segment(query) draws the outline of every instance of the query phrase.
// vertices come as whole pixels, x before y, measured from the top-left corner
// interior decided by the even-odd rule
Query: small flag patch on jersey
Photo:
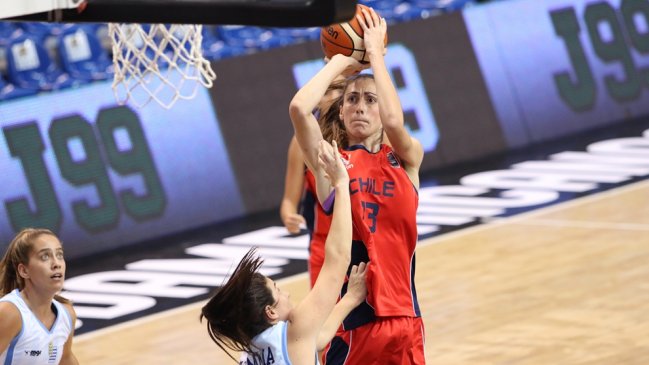
[[[389,162],[392,167],[399,168],[400,166],[400,164],[397,158],[392,151],[387,154],[387,158]]]
[[[53,345],[54,344],[50,342],[48,348],[48,363],[56,363],[58,350],[57,352],[57,347]]]

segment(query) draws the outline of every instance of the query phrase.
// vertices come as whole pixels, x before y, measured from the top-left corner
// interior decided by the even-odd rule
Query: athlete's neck
[[[378,152],[380,150],[383,139],[383,133],[381,132],[363,139],[359,139],[349,138],[349,146],[360,145],[364,146],[369,152],[374,153]]]
[[[40,295],[32,288],[26,287],[19,293],[29,308],[34,314],[38,318],[43,322],[48,322],[48,319],[52,318],[53,314],[52,307],[52,296],[48,296]]]

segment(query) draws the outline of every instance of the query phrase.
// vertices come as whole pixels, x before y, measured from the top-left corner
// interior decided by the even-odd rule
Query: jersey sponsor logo
[[[351,162],[351,157],[350,155],[345,153],[346,154],[341,154],[341,159],[347,170],[348,170],[354,167],[354,166]]]
[[[36,357],[40,356],[41,352],[40,350],[32,350],[30,351],[26,350],[24,351],[26,356],[35,357]]]

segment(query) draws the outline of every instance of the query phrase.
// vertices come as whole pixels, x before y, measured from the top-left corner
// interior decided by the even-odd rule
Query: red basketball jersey
[[[345,329],[351,329],[373,320],[372,316],[400,316],[419,317],[420,313],[414,284],[415,250],[417,239],[416,212],[418,205],[418,194],[397,156],[389,146],[383,144],[377,153],[371,153],[362,146],[353,146],[341,152],[349,173],[352,210],[354,244],[352,252],[352,264],[369,259],[370,263],[367,279],[368,291],[367,303],[369,308],[356,308],[344,323]]]
[[[317,196],[315,178],[311,171],[307,169],[305,173],[305,184],[306,193],[311,197],[312,207],[305,206],[305,209],[313,209],[312,213],[313,221],[310,233],[311,234],[309,248],[309,272],[311,287],[313,287],[321,269],[324,261],[326,239],[330,228],[332,217],[331,212],[325,212],[322,206],[318,201]]]

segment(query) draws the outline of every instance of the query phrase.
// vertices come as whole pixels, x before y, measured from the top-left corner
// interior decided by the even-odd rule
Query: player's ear
[[[29,271],[26,266],[22,263],[19,263],[16,269],[17,273],[20,277],[24,279],[28,279],[30,275],[29,276]]]
[[[274,307],[270,305],[267,305],[265,308],[265,314],[269,322],[274,322],[279,319],[279,315]]]

